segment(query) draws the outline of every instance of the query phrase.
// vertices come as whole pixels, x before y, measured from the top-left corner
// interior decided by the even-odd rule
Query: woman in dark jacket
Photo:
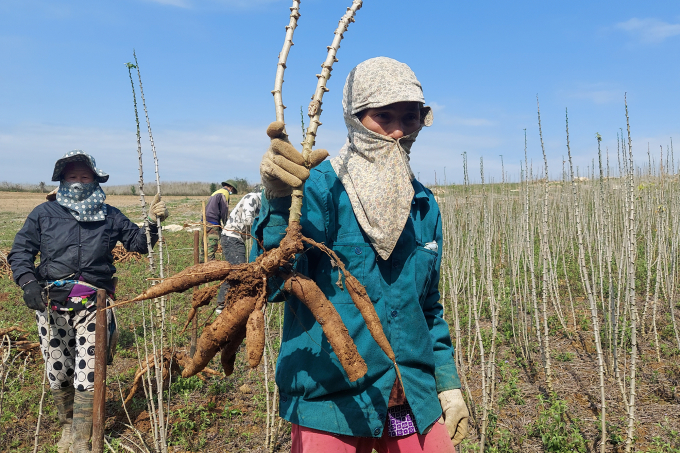
[[[96,290],[105,289],[111,298],[115,290],[112,250],[120,241],[127,250],[142,253],[148,253],[146,229],[138,227],[116,208],[104,203],[106,196],[99,184],[107,181],[109,176],[97,167],[93,157],[78,149],[68,153],[56,162],[52,180],[61,182],[57,193],[33,210],[16,236],[8,258],[15,282],[23,289],[25,305],[36,312],[40,341],[48,378],[62,428],[62,436],[57,445],[59,452],[88,452],[92,426],[92,409],[94,378],[94,357],[96,305]],[[156,219],[164,220],[168,215],[165,203],[156,197],[150,207],[148,229],[152,246],[157,242]],[[40,252],[40,263],[36,268],[34,260]],[[110,321],[111,311],[106,311]]]

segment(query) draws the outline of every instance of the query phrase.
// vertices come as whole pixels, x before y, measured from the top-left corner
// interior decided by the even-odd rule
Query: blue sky
[[[536,117],[536,94],[540,96],[543,133],[552,177],[561,177],[562,156],[566,156],[565,111],[568,107],[572,153],[582,175],[597,156],[596,131],[601,134],[614,166],[619,128],[625,129],[624,95],[627,91],[634,154],[638,163],[646,163],[648,144],[657,162],[661,145],[665,151],[672,137],[680,144],[680,58],[680,6],[677,1],[472,2],[444,1],[366,0],[342,43],[326,97],[317,143],[335,155],[344,142],[345,131],[340,96],[346,75],[357,63],[374,56],[389,56],[409,64],[423,84],[426,100],[435,110],[435,125],[422,132],[412,151],[412,168],[424,183],[438,180],[462,181],[462,153],[467,151],[471,178],[479,180],[479,158],[483,157],[487,179],[501,180],[501,154],[509,177],[516,180],[524,153],[524,128],[528,137],[528,152],[535,171],[543,164]],[[54,161],[70,149],[83,149],[95,156],[100,167],[111,174],[110,184],[133,184],[138,176],[134,116],[129,79],[125,65],[137,51],[163,181],[218,181],[235,176],[259,181],[258,164],[269,142],[263,130],[274,119],[273,88],[277,57],[282,46],[291,0],[119,0],[115,1],[5,0],[0,1],[0,181],[36,183],[50,178]],[[350,0],[302,0],[300,18],[288,64],[283,93],[289,132],[297,143],[301,137],[299,108],[306,108],[333,32]],[[143,129],[146,180],[154,179],[150,149]],[[680,147],[675,164],[680,165]]]

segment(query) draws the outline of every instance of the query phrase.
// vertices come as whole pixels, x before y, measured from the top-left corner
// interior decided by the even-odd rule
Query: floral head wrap
[[[421,111],[421,127],[410,135],[395,139],[370,131],[361,123],[356,114],[369,108],[377,108],[399,102],[418,102],[421,106],[425,103],[422,88],[413,71],[405,64],[386,57],[377,57],[361,63],[350,72],[343,91],[343,105],[344,117],[348,130],[347,140],[338,157],[332,159],[331,164],[348,194],[355,215],[361,227],[382,259],[389,258],[402,232],[408,218],[414,193],[412,182],[414,178],[409,162],[410,149],[422,127],[431,125],[433,118],[431,109],[425,106]]]

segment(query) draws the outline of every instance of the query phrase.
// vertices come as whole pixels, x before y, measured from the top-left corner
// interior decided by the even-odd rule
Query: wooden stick
[[[108,328],[106,306],[106,291],[101,289],[97,291],[97,303],[95,337],[95,355],[93,413],[92,452],[97,453],[103,452],[104,442],[104,437],[106,390],[106,377]]]
[[[193,357],[195,353],[196,349],[197,341],[198,319],[197,317],[194,317],[192,327],[190,348],[189,357]],[[199,243],[200,245],[199,232],[194,230],[194,237],[193,252],[194,264],[200,264],[199,251]],[[196,290],[194,287],[194,291]]]
[[[203,220],[202,224],[203,232],[203,239],[204,259],[204,263],[208,263],[208,252],[207,231],[206,208],[205,202],[203,200],[202,202],[202,210]]]

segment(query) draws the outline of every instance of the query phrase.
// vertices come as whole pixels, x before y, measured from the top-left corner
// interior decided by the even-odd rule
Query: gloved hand
[[[30,309],[40,311],[44,311],[46,307],[45,303],[42,298],[43,290],[39,283],[35,280],[32,280],[24,285],[22,288],[24,292],[23,297],[26,306]]]
[[[319,164],[328,156],[328,152],[323,149],[314,150],[310,155],[308,168],[305,164],[305,161],[301,153],[297,151],[283,134],[284,122],[275,121],[268,126],[267,133],[272,140],[269,148],[263,157],[260,167],[260,171],[264,187],[265,195],[268,199],[284,197],[290,195],[293,189],[299,187],[309,176],[309,169]]]
[[[169,215],[167,208],[164,202],[160,198],[160,194],[157,193],[154,198],[149,208],[149,219],[155,224],[158,217],[162,223]]]
[[[445,424],[450,437],[454,446],[460,444],[467,434],[469,413],[460,388],[441,392],[438,394],[443,414],[439,421],[440,424]]]

